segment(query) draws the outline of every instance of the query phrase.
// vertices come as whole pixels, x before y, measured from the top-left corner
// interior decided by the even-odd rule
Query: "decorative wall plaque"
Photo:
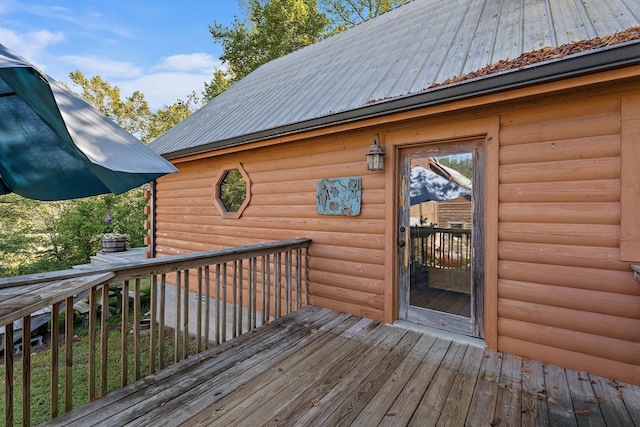
[[[319,180],[317,186],[316,201],[318,214],[333,215],[356,216],[360,214],[361,196],[361,177],[348,177],[346,178],[327,178]]]

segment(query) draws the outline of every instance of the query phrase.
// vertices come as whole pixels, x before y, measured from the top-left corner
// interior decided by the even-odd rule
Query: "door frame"
[[[447,324],[447,331],[484,339],[485,238],[485,137],[476,136],[471,138],[465,138],[429,141],[397,148],[397,168],[396,177],[398,198],[396,202],[397,213],[396,230],[397,263],[398,319],[442,329],[442,324]],[[409,240],[410,242],[409,167],[411,158],[427,157],[467,152],[473,151],[473,163],[474,175],[472,179],[473,193],[472,216],[472,277],[471,290],[472,302],[470,318],[412,306],[409,303],[410,267]]]

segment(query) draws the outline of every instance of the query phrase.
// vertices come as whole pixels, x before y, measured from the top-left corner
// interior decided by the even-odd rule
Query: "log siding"
[[[585,99],[574,99],[542,104],[536,107],[514,109],[501,115],[500,141],[498,327],[498,347],[503,351],[549,360],[570,361],[574,368],[607,375],[637,383],[640,379],[640,291],[620,253],[622,196],[621,171],[621,95],[614,93]],[[589,271],[596,280],[584,280],[574,274]],[[532,270],[543,271],[533,277]],[[570,280],[557,280],[568,276]]]
[[[640,81],[635,67],[471,99],[255,143],[174,160],[181,173],[157,180],[156,221],[156,252],[158,256],[308,236],[313,242],[309,251],[310,303],[386,322],[398,319],[397,265],[397,149],[425,143],[478,138],[485,139],[485,273],[484,335],[487,347],[640,385],[640,288],[628,263],[640,261],[638,241],[638,160]],[[358,217],[331,217],[316,214],[315,185],[320,178],[356,176],[362,177],[362,212]],[[222,166],[241,162],[251,180],[251,201],[239,219],[223,219],[213,206],[213,186]],[[364,158],[374,133],[378,133],[387,152],[385,172],[367,172]]]

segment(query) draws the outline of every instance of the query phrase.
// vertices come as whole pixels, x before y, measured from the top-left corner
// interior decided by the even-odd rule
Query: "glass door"
[[[476,235],[478,228],[475,222],[478,201],[476,185],[479,174],[477,170],[478,142],[459,142],[424,146],[403,150],[401,158],[402,205],[400,209],[399,232],[399,249],[401,256],[400,293],[400,316],[406,320],[467,335],[482,335],[475,326],[479,296],[478,285],[482,282],[473,276],[478,271],[474,248],[480,240]]]

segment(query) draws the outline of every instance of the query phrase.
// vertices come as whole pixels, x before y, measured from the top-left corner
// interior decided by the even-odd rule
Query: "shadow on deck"
[[[490,352],[478,347],[313,306],[309,306],[215,348],[211,348],[55,419],[44,425],[112,426],[275,425],[361,425],[467,425],[476,426],[505,425],[546,426],[595,425],[624,426],[640,425],[640,388],[595,376],[500,353]]]

